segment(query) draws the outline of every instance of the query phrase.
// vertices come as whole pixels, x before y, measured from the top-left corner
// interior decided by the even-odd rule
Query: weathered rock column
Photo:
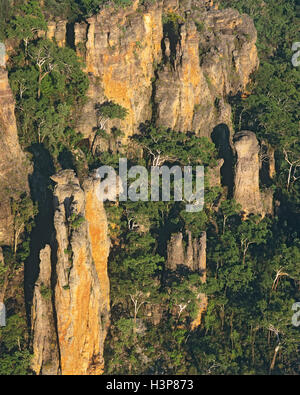
[[[57,242],[57,262],[56,266],[57,282],[55,289],[55,305],[61,364],[61,374],[66,375],[80,374],[78,375],[102,374],[104,366],[103,352],[104,344],[109,318],[109,283],[107,273],[107,259],[109,250],[108,231],[106,218],[103,203],[97,200],[95,189],[100,180],[90,179],[87,195],[81,187],[77,178],[72,170],[64,170],[51,178],[57,183],[54,193],[56,201],[56,208],[54,220]],[[93,223],[88,223],[94,215]]]
[[[182,233],[178,233],[176,234],[172,234],[167,246],[167,257],[166,268],[170,270],[176,270],[178,265],[184,265],[185,263],[185,255],[183,245],[183,237]]]
[[[32,312],[32,333],[34,334],[33,343],[33,349],[34,355],[32,363],[32,369],[39,375],[55,375],[59,374],[59,353],[54,318],[54,314],[52,302],[51,275],[51,249],[48,244],[40,253],[40,271],[38,279],[35,285]]]
[[[245,215],[252,214],[263,214],[262,200],[259,185],[259,172],[260,168],[259,157],[259,145],[255,134],[250,131],[241,131],[234,136],[234,143],[237,154],[237,162],[235,171],[234,192],[234,199],[240,204]]]
[[[176,270],[178,266],[182,265],[188,267],[192,271],[206,274],[206,232],[202,232],[199,238],[192,238],[192,234],[189,230],[187,233],[188,241],[186,249],[184,248],[183,241],[183,235],[181,232],[171,235],[170,241],[168,242],[167,251],[167,261],[166,265],[167,269],[172,270]]]
[[[181,265],[185,266],[190,269],[191,272],[195,272],[200,274],[202,283],[206,283],[206,232],[202,232],[199,238],[192,238],[191,232],[188,232],[188,242],[186,251],[183,244],[183,237],[182,233],[173,234],[167,246],[167,263],[166,265],[167,269],[174,271]],[[190,326],[192,330],[199,326],[201,323],[202,316],[207,307],[207,297],[204,293],[200,293],[197,295],[198,305],[198,312],[197,316]]]

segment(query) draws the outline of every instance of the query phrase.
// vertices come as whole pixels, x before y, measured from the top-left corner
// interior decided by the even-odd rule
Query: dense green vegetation
[[[72,22],[79,19],[85,18],[92,15],[98,11],[100,7],[106,6],[125,7],[132,4],[132,0],[44,0],[43,14],[47,17],[50,16],[58,16],[66,18]],[[36,12],[40,12],[39,1],[37,0],[29,1],[27,6],[25,0],[0,0],[0,21],[8,20],[12,17],[14,17],[15,10],[24,8],[33,11],[29,19],[35,22],[34,19]],[[2,33],[4,27],[1,22],[0,32]]]
[[[131,4],[132,0],[75,0],[45,0],[45,10],[53,15],[65,16],[67,18],[72,21],[78,18],[84,18],[92,15],[98,11],[100,7],[108,5],[118,7],[125,7]]]
[[[14,297],[9,299],[6,305],[7,313],[7,326],[4,328],[0,328],[0,374],[27,374],[30,370],[30,363],[31,355],[28,347],[29,341],[24,302],[24,294],[23,289],[20,289],[18,284]],[[19,198],[11,200],[11,206],[13,217],[13,224],[14,236],[11,245],[3,247],[3,254],[4,262],[0,262],[0,290],[1,297],[5,298],[5,294],[10,292],[9,288],[14,281],[14,277],[18,276],[23,267],[25,260],[30,256],[30,237],[32,229],[34,225],[34,218],[37,213],[37,208],[30,198],[27,194],[22,194]]]
[[[276,151],[277,176],[264,182],[274,190],[278,208],[273,218],[252,216],[243,221],[239,215],[240,207],[232,200],[223,200],[217,212],[215,205],[226,193],[221,189],[205,184],[205,208],[199,213],[186,213],[183,202],[125,202],[107,204],[112,244],[109,268],[112,306],[112,323],[106,344],[105,356],[107,373],[144,374],[299,374],[300,332],[291,324],[293,303],[300,300],[300,252],[299,229],[300,211],[299,166],[300,154],[299,137],[300,71],[291,64],[292,44],[297,38],[296,0],[220,0],[220,7],[233,7],[252,16],[258,31],[258,46],[261,65],[248,89],[253,93],[246,99],[239,96],[229,98],[234,108],[233,120],[236,130],[247,129],[254,131],[261,142],[272,146]],[[49,15],[61,15],[73,22],[89,16],[108,2],[104,0],[45,0],[43,10],[37,0],[0,0],[0,38],[11,38],[16,44],[8,65],[10,81],[16,100],[16,111],[20,141],[24,150],[32,155],[34,165],[39,169],[45,191],[51,194],[49,176],[62,168],[73,167],[81,178],[83,172],[103,164],[118,166],[118,159],[127,154],[131,165],[157,166],[166,165],[204,165],[206,172],[216,164],[217,154],[215,147],[208,139],[155,127],[151,122],[141,126],[140,133],[132,138],[127,146],[120,147],[121,129],[106,130],[107,119],[126,119],[127,110],[111,101],[97,107],[100,123],[89,148],[82,145],[82,137],[76,130],[76,121],[86,97],[88,79],[83,70],[83,65],[71,48],[60,48],[53,42],[37,36],[36,32],[46,30],[46,20]],[[40,200],[23,195],[11,202],[15,233],[13,244],[3,249],[5,265],[0,262],[0,284],[3,288],[23,265],[30,253],[33,226],[39,221],[36,200],[43,215]],[[0,329],[0,374],[30,374],[30,342],[23,303],[19,304],[20,296],[9,303],[8,326]],[[181,267],[173,273],[166,269],[166,247],[172,233],[182,232],[186,243],[188,232],[198,238],[203,230],[207,232],[207,282],[202,284],[202,275]],[[197,313],[197,296],[200,291],[208,296],[208,306],[200,326],[192,331],[191,324]],[[107,152],[98,152],[94,146],[97,138],[104,139],[108,147]],[[86,219],[76,216],[70,220],[74,230]],[[132,0],[113,0],[116,7],[129,5]],[[43,297],[51,298],[51,290],[43,289]],[[177,21],[166,19],[165,30]],[[158,318],[154,324],[149,312]]]

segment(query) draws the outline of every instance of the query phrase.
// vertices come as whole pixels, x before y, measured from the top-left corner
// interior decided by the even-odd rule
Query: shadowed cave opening
[[[221,168],[221,182],[222,186],[226,187],[228,191],[228,198],[231,198],[233,196],[234,180],[234,157],[230,139],[230,131],[227,125],[222,123],[216,126],[211,134],[212,141],[215,145],[218,152],[218,156],[224,160],[224,164]]]
[[[69,47],[75,50],[75,23],[67,23],[66,28],[66,42]]]

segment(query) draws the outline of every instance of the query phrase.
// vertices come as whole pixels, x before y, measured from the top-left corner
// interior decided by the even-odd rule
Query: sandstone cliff
[[[252,20],[245,15],[240,15],[237,11],[231,9],[222,11],[214,10],[193,12],[187,14],[175,24],[167,26],[164,30],[163,53],[164,64],[162,70],[159,70],[154,99],[157,107],[157,124],[169,127],[179,131],[193,130],[202,136],[210,137],[214,127],[222,123],[231,126],[231,109],[226,99],[228,95],[234,95],[245,90],[251,74],[258,66],[258,61],[255,43],[257,36]]]
[[[83,189],[72,170],[64,170],[51,178],[57,183],[54,191],[55,207],[54,223],[56,232],[55,241],[52,248],[55,256],[52,275],[56,280],[56,284],[52,288],[54,293],[53,304],[58,342],[60,371],[62,375],[81,374],[101,374],[104,368],[103,349],[110,318],[109,283],[107,272],[107,263],[109,248],[107,222],[103,205],[96,196],[96,189],[100,181],[93,177],[86,180]],[[42,325],[34,325],[35,362],[34,367],[36,373],[41,373],[40,367],[46,362],[42,359],[47,356],[43,347],[43,342],[37,340],[42,339],[46,342],[47,332],[46,323]],[[34,304],[34,322],[50,321],[47,317],[51,316],[51,307],[48,302],[48,310],[45,316],[45,303],[41,304],[36,290]],[[42,280],[44,262],[41,258],[40,275],[37,286]]]
[[[250,18],[231,9],[219,11],[211,6],[210,2],[198,0],[165,0],[141,6],[136,0],[131,7],[115,9],[105,7],[98,14],[73,26],[59,20],[50,22],[47,37],[56,39],[59,46],[72,45],[83,59],[90,79],[89,98],[76,126],[87,139],[98,125],[96,106],[108,100],[116,102],[129,110],[125,121],[114,120],[107,123],[107,132],[114,126],[122,129],[127,137],[137,132],[141,123],[151,119],[158,125],[184,132],[192,130],[201,136],[211,137],[213,132],[221,135],[217,140],[227,139],[227,151],[223,156],[227,167],[232,166],[231,133],[231,109],[227,96],[245,92],[252,73],[258,66],[256,46],[256,31]],[[51,178],[57,183],[54,193],[55,205],[54,223],[55,231],[54,243],[40,252],[40,273],[35,286],[32,315],[33,346],[34,352],[33,369],[38,374],[102,374],[104,365],[103,350],[110,317],[109,282],[107,271],[109,248],[107,221],[103,204],[96,198],[97,179],[91,176],[81,185],[72,170],[64,170]],[[234,196],[246,213],[263,213],[259,188],[258,142],[252,132],[241,132],[234,137],[237,159]],[[17,190],[25,188],[24,175],[21,171],[24,157],[18,144],[13,99],[8,85],[6,72],[2,70],[0,76],[0,121],[2,145],[0,149],[0,176],[11,184],[11,173],[16,183]],[[168,246],[167,268],[174,271],[180,264],[202,274],[202,282],[206,282],[206,232],[198,239],[193,239],[191,234],[187,233],[187,249],[184,245],[182,233],[173,235]],[[0,236],[8,242],[8,232],[4,233],[10,226],[9,206],[3,198],[0,203]],[[198,316],[192,324],[192,330],[199,325],[207,304],[207,296],[199,292]],[[221,183],[219,172],[224,160],[220,160],[212,181],[213,186]]]
[[[19,144],[15,114],[15,102],[8,80],[7,72],[4,68],[0,67],[0,182],[1,186],[0,191],[0,244],[9,244],[12,239],[12,221],[10,205],[10,197],[16,197],[21,193],[28,189],[28,164]]]
[[[152,85],[154,75],[154,65],[159,63],[161,59],[162,21],[162,6],[158,2],[142,12],[138,12],[138,1],[131,7],[114,11],[109,8],[104,8],[99,14],[88,19],[86,23],[75,24],[75,44],[78,51],[83,57],[86,64],[86,69],[89,74],[91,83],[89,93],[90,101],[84,110],[84,114],[80,122],[80,130],[85,136],[89,135],[92,129],[97,126],[97,119],[95,109],[96,104],[111,100],[125,107],[129,112],[125,120],[121,123],[117,122],[113,125],[119,127],[128,135],[135,133],[140,123],[152,117],[151,107]],[[114,126],[110,123],[108,127]]]
[[[137,132],[140,124],[155,117],[157,124],[182,131],[192,130],[203,136],[210,136],[215,126],[222,123],[231,126],[231,108],[226,99],[228,95],[244,92],[251,74],[258,66],[257,50],[255,44],[257,36],[252,19],[231,9],[220,11],[206,6],[207,2],[198,0],[192,1],[166,0],[143,6],[136,0],[131,7],[114,10],[105,8],[85,22],[75,24],[74,33],[74,43],[78,52],[84,59],[91,83],[89,94],[90,100],[85,109],[79,123],[79,129],[87,138],[97,125],[95,106],[108,100],[112,100],[126,108],[129,112],[125,120],[107,123],[107,130],[113,126],[120,127],[128,137]],[[60,36],[61,26],[59,32],[50,34]]]

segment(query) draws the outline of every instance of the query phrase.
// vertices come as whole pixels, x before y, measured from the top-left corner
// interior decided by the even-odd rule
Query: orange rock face
[[[54,180],[58,182],[55,192],[59,202],[55,216],[55,225],[57,233],[62,237],[58,238],[57,267],[58,280],[55,290],[55,306],[57,317],[57,325],[61,363],[61,371],[62,375],[75,374],[102,374],[104,366],[103,353],[104,342],[109,321],[109,283],[107,273],[107,261],[109,249],[107,222],[103,204],[97,199],[95,191],[98,181],[90,179],[86,181],[84,191],[80,186],[72,171],[66,171],[59,174]]]
[[[64,170],[51,178],[57,183],[54,194],[55,198],[55,213],[54,222],[56,233],[56,241],[52,247],[56,258],[52,265],[53,274],[56,279],[54,290],[53,306],[48,302],[48,310],[53,307],[58,340],[60,374],[65,375],[94,375],[102,374],[104,369],[103,348],[110,317],[109,283],[107,272],[107,262],[109,251],[109,242],[106,216],[103,204],[96,196],[96,191],[99,181],[93,178],[87,179],[82,190],[73,170]],[[35,360],[33,367],[38,374],[43,373],[40,368],[46,362],[43,358],[48,356],[49,352],[45,353],[44,347],[35,340],[43,338],[42,328],[48,327],[45,322],[49,315],[45,314],[45,304],[38,292],[34,308],[34,321],[37,323],[34,330]]]
[[[244,91],[250,79],[250,75],[258,66],[257,50],[255,44],[257,37],[253,22],[250,18],[232,9],[219,11],[214,9],[205,10],[199,9],[184,15],[178,24],[169,25],[164,34],[163,66],[158,71],[154,99],[157,111],[157,125],[168,127],[182,132],[193,131],[202,136],[210,137],[213,130],[218,124],[225,124],[231,130],[231,107],[227,101],[227,95],[233,95]]]
[[[110,288],[109,279],[107,273],[107,266],[109,250],[108,228],[107,217],[102,203],[98,200],[94,189],[97,184],[86,184],[86,216],[91,245],[92,258],[93,258],[98,276],[101,280],[100,285],[102,297],[102,310],[106,312],[106,316],[108,316],[110,308]],[[105,326],[107,330],[109,322],[105,322]]]
[[[232,9],[219,11],[203,2],[167,0],[143,7],[136,2],[130,7],[115,10],[105,8],[86,22],[75,24],[75,44],[78,54],[82,56],[91,82],[89,93],[90,101],[85,107],[79,122],[79,128],[85,137],[89,137],[93,129],[98,126],[95,106],[109,100],[125,107],[129,111],[124,121],[115,120],[107,123],[107,132],[113,127],[119,127],[127,137],[138,132],[140,124],[155,117],[157,125],[171,128],[182,132],[195,131],[198,135],[210,137],[214,127],[224,122],[231,129],[231,107],[227,101],[227,95],[233,95],[245,91],[251,74],[258,66],[257,50],[255,45],[257,37],[253,22],[250,18]],[[172,27],[168,20],[175,21]]]
[[[16,196],[28,189],[28,177],[29,167],[27,163],[26,158],[19,145],[15,113],[15,103],[11,89],[9,84],[7,72],[4,68],[0,67],[0,182],[1,186],[0,191],[0,244],[10,243],[12,236],[12,222],[9,198],[12,196]]]
[[[162,22],[162,7],[157,3],[144,12],[138,12],[137,8],[138,2],[135,2],[133,6],[113,12],[111,8],[104,8],[98,15],[88,19],[87,23],[75,24],[75,42],[78,53],[82,55],[86,64],[86,69],[90,76],[91,83],[89,93],[90,100],[79,123],[79,127],[82,133],[88,137],[93,127],[97,126],[97,120],[95,114],[95,105],[108,100],[116,102],[128,110],[128,115],[124,121],[117,121],[108,124],[108,128],[114,126],[121,128],[127,136],[132,135],[137,129],[140,123],[151,118],[152,112],[151,106],[152,84],[155,74],[155,65],[161,60],[161,41],[163,33]]]

